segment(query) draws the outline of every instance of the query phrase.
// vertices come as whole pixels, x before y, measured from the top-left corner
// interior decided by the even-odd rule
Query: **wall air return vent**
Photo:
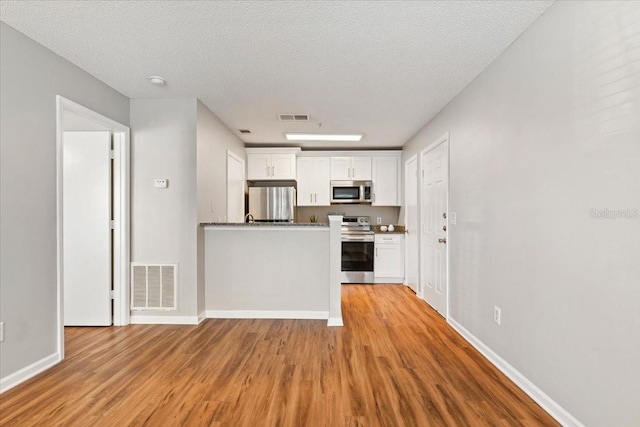
[[[131,310],[176,310],[177,280],[177,264],[142,264],[132,263],[131,268]]]
[[[249,134],[252,132],[248,129],[239,129],[239,132],[242,134]]]
[[[278,116],[280,121],[309,121],[309,115],[307,114],[279,114]]]

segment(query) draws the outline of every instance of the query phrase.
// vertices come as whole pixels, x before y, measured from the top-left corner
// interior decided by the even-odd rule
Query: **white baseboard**
[[[206,312],[204,311],[198,315],[198,324],[202,323],[206,318]]]
[[[197,325],[200,323],[199,316],[157,316],[135,315],[131,315],[130,324],[165,324],[188,325]]]
[[[241,319],[328,319],[329,315],[328,311],[287,311],[255,310],[206,310],[206,318],[218,318]]]
[[[328,327],[340,327],[344,326],[343,319],[342,317],[329,317],[327,324]]]
[[[578,420],[518,371],[493,351],[481,341],[452,318],[448,316],[447,321],[450,325],[456,331],[496,367],[537,403],[563,426],[568,427],[585,427]]]
[[[3,378],[0,378],[0,393],[3,393],[8,390],[44,371],[57,364],[61,361],[60,355],[56,352],[18,371]]]

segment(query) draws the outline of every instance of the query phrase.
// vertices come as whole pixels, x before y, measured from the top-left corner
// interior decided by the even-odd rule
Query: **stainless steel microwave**
[[[330,181],[331,203],[334,204],[371,204],[372,198],[372,181]]]

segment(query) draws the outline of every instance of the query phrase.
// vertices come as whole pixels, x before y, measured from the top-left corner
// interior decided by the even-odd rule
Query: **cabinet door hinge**
[[[110,220],[110,229],[113,229],[111,230],[115,229],[115,220]]]
[[[115,159],[115,150],[111,149],[110,152],[110,159]]]
[[[115,297],[115,295],[114,290],[110,290],[110,299],[112,299],[112,301]]]

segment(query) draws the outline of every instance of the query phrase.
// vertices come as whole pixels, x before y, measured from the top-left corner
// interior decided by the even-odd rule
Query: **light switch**
[[[154,187],[157,188],[167,188],[168,186],[168,180],[166,179],[155,179],[154,182]]]

